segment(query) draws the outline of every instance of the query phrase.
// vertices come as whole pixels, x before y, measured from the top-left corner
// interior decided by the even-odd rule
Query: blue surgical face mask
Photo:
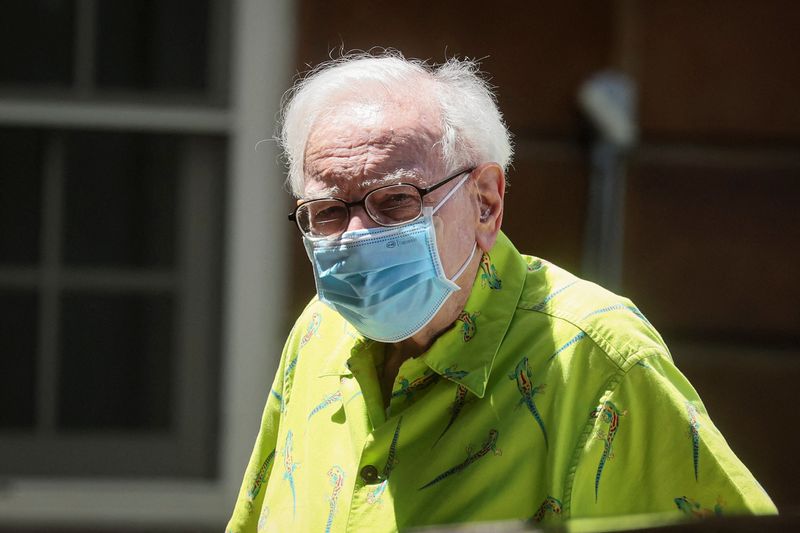
[[[455,275],[448,279],[443,269],[437,247],[433,215],[467,179],[467,175],[434,207],[424,207],[422,217],[406,225],[391,228],[381,227],[346,232],[334,240],[304,238],[306,250],[313,265],[318,297],[338,312],[365,337],[382,342],[397,342],[412,336],[430,322],[451,294],[461,288],[454,282],[463,272],[476,252],[477,244],[473,246],[472,252]]]

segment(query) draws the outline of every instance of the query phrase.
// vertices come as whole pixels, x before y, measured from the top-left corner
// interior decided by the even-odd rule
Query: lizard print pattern
[[[306,331],[300,340],[299,347],[302,348],[311,340],[313,336],[317,334],[319,327],[321,323],[321,316],[318,312],[314,312],[307,326]]]
[[[270,514],[270,510],[267,505],[263,505],[258,522],[257,528],[259,531],[265,528]]]
[[[455,366],[448,367],[443,370],[442,375],[446,378],[452,380],[458,380],[462,379],[468,375],[470,371],[457,370],[457,366],[453,365]]]
[[[548,511],[555,515],[560,516],[562,511],[562,505],[560,500],[551,496],[547,496],[531,519],[534,522],[540,522],[544,519],[545,515]]]
[[[296,497],[294,473],[298,466],[298,463],[292,461],[292,455],[293,435],[291,429],[287,433],[283,454],[284,460],[284,470],[283,479],[288,481],[292,495],[293,505],[293,518],[296,513]]]
[[[586,337],[585,332],[581,331],[568,341],[560,347],[548,358],[546,362],[549,362],[565,350],[576,343],[579,342]]]
[[[367,503],[372,504],[382,504],[381,497],[387,487],[389,478],[394,468],[398,462],[397,457],[397,447],[402,419],[402,417],[400,417],[392,440],[390,446],[385,465],[380,478],[382,480],[367,496]]]
[[[695,518],[704,518],[716,516],[722,516],[724,504],[720,498],[715,505],[713,510],[705,508],[698,502],[686,496],[682,496],[680,497],[674,498],[674,502],[679,510],[688,516]]]
[[[518,405],[525,405],[541,429],[545,444],[546,449],[549,447],[548,438],[544,423],[534,401],[534,396],[538,393],[542,393],[547,384],[541,384],[535,387],[532,386],[532,373],[527,356],[522,358],[516,366],[515,370],[508,375],[508,379],[516,381],[517,387],[522,397]]]
[[[345,401],[345,405],[349,404],[349,403],[357,397],[364,395],[362,391],[358,391],[355,393],[349,398]]]
[[[451,407],[451,416],[448,423],[440,435],[434,443],[432,447],[435,447],[444,435],[450,428],[458,417],[466,402],[468,389],[463,385],[459,384],[456,389],[456,393],[454,401]]]
[[[275,450],[273,449],[266,458],[255,476],[252,484],[248,492],[248,500],[251,504],[255,500],[258,495],[272,463],[275,455]]]
[[[496,455],[501,455],[502,453],[500,449],[496,447],[499,432],[495,429],[491,429],[489,433],[486,441],[477,452],[472,453],[471,446],[467,448],[467,458],[461,463],[447,470],[426,484],[422,486],[419,490],[428,488],[438,483],[451,476],[459,473],[475,462],[486,455],[491,451]]]
[[[424,374],[410,382],[404,376],[399,379],[400,385],[400,389],[396,390],[392,392],[392,398],[403,396],[410,401],[416,393],[421,391],[429,387],[438,381],[439,375],[427,369]]]
[[[686,402],[686,406],[689,419],[689,425],[688,434],[692,443],[692,452],[694,472],[695,480],[698,481],[699,459],[699,450],[700,440],[699,431],[700,425],[697,419],[697,410],[690,402]]]
[[[482,255],[480,264],[481,276],[481,284],[483,288],[487,286],[493,290],[498,290],[502,288],[502,281],[498,275],[495,267],[490,258],[489,254],[484,252]]]
[[[539,270],[543,267],[543,263],[541,259],[536,259],[531,263],[527,265],[527,271],[530,272],[534,272]]]
[[[344,480],[344,472],[342,468],[336,465],[330,468],[327,474],[330,482],[333,487],[331,494],[329,497],[329,512],[326,524],[325,532],[330,533],[337,509],[337,504],[338,498],[343,486]]]
[[[307,422],[316,414],[327,407],[337,402],[342,400],[342,393],[339,391],[325,396],[321,403],[320,403],[312,409],[307,418]]]
[[[590,312],[582,317],[584,319],[596,315],[610,312],[618,310],[628,310],[648,326],[652,327],[652,325],[644,315],[637,307],[631,305],[616,304]]]
[[[537,311],[541,311],[548,305],[550,301],[564,291],[576,284],[579,280],[575,280],[563,286],[549,294],[541,301],[537,304],[531,307],[531,310]]]
[[[289,384],[288,385],[289,378],[294,370],[297,364],[299,355],[296,355],[288,364],[284,371],[283,383],[283,387],[284,392],[288,390]],[[281,395],[279,399],[281,400],[280,413],[285,413],[287,405],[285,395]]]
[[[604,435],[601,429],[597,432],[597,437],[604,442],[604,448],[599,462],[595,479],[595,501],[597,501],[599,489],[600,479],[604,468],[607,461],[613,458],[612,448],[612,444],[619,428],[619,422],[620,416],[625,416],[627,411],[620,412],[614,404],[609,401],[605,401],[602,405],[598,406],[590,415],[594,418],[599,418],[604,422],[608,424],[608,430]]]
[[[477,325],[476,320],[480,313],[479,311],[472,314],[462,310],[460,314],[458,315],[457,320],[462,322],[462,338],[465,343],[470,341],[475,335],[477,331]]]
[[[281,407],[281,411],[283,411],[284,404],[283,400],[283,396],[277,391],[275,389],[271,389],[271,395],[280,403]]]

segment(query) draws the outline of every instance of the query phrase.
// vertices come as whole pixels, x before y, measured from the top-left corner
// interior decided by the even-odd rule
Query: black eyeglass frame
[[[303,235],[307,235],[301,227],[296,215],[299,209],[310,203],[329,200],[335,200],[343,204],[347,212],[347,221],[344,226],[346,228],[350,221],[351,213],[351,208],[357,206],[362,206],[364,211],[371,220],[377,224],[384,227],[391,227],[398,226],[412,222],[418,219],[422,214],[422,208],[416,217],[410,220],[391,224],[382,223],[374,219],[365,205],[366,199],[375,192],[390,187],[402,185],[413,187],[419,193],[421,201],[427,195],[433,192],[446,184],[463,175],[474,171],[478,167],[465,168],[433,185],[424,188],[411,183],[401,182],[380,186],[365,193],[363,197],[357,201],[349,202],[337,197],[328,197],[316,198],[305,201],[298,205],[293,211],[288,214],[288,220],[296,223],[297,227]]]

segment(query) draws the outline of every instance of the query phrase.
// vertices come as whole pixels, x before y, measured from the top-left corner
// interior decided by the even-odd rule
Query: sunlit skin
[[[379,186],[402,181],[424,187],[437,182],[457,170],[446,168],[436,147],[441,134],[438,108],[424,98],[383,97],[380,103],[364,103],[366,99],[340,101],[312,127],[307,144],[304,161],[304,195],[298,202],[312,198],[335,196],[347,201],[359,200],[367,192]],[[389,401],[393,384],[402,362],[425,352],[440,334],[450,328],[467,301],[479,265],[482,250],[491,250],[502,222],[505,179],[501,166],[490,162],[480,164],[467,181],[440,209],[434,216],[438,247],[445,272],[451,278],[468,258],[476,241],[478,249],[463,273],[455,282],[461,289],[453,294],[429,323],[411,338],[386,346],[381,387],[385,405]],[[355,207],[347,231],[379,226],[367,216],[362,207]],[[434,205],[454,187],[458,179],[425,197],[425,205]]]

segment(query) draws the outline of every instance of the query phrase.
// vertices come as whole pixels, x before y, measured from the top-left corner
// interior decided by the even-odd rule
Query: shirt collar
[[[524,285],[526,266],[515,247],[501,231],[491,251],[482,255],[480,266],[469,297],[460,315],[451,328],[444,332],[421,358],[433,371],[445,378],[462,385],[479,397],[483,397],[496,355],[514,314]],[[348,366],[348,359],[366,353],[378,343],[362,336],[340,316],[343,325],[337,343],[331,350],[320,372],[319,376],[348,375],[352,373]],[[336,315],[335,311],[326,306],[325,312]]]
[[[513,317],[524,285],[526,266],[515,247],[501,231],[492,250],[482,255],[480,266],[469,297],[460,315],[451,328],[439,337],[428,351],[421,356],[428,366],[443,377],[462,385],[479,397],[483,398],[496,355]]]

